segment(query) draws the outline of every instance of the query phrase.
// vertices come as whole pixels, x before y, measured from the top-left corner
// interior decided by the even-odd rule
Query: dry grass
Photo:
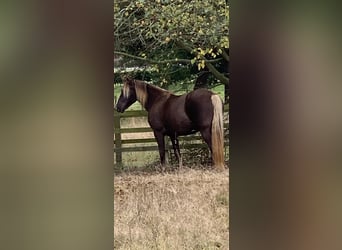
[[[229,218],[228,205],[228,170],[220,173],[212,171],[187,169],[179,173],[148,173],[125,174],[114,177],[114,249],[214,249],[228,249],[228,224]]]

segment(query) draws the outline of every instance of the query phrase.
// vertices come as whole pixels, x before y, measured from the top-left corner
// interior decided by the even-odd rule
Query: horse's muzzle
[[[117,112],[123,113],[125,111],[122,109],[120,109],[116,104],[114,108]]]

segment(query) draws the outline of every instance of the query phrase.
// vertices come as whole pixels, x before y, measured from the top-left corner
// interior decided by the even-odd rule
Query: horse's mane
[[[141,104],[144,108],[148,97],[148,95],[147,90],[145,82],[137,80],[134,80],[133,79],[135,88],[137,99]]]
[[[155,89],[163,93],[164,94],[171,94],[170,92],[157,86],[156,86],[140,80],[130,79],[128,80],[134,83],[134,84],[137,100],[141,103],[143,107],[145,107],[148,97],[147,84],[150,88]],[[124,86],[124,88],[123,90],[125,95],[128,96],[129,94],[129,88]]]

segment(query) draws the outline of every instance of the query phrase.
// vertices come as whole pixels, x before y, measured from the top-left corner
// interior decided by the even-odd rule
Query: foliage
[[[190,74],[192,64],[198,70],[208,69],[213,75],[223,83],[227,83],[228,79],[216,63],[221,60],[228,61],[229,35],[228,23],[229,15],[229,8],[224,0],[154,0],[150,1],[140,0],[136,1],[122,1],[114,3],[114,28],[115,50],[117,55],[140,60],[154,65],[158,71],[165,71],[165,76],[170,72],[175,71],[175,67],[183,68],[183,74]],[[179,76],[177,73],[172,77]]]

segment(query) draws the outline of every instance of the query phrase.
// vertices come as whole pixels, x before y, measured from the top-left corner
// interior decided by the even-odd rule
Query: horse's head
[[[135,102],[137,101],[137,96],[135,87],[135,83],[133,79],[127,77],[123,79],[124,84],[119,98],[115,107],[115,108],[117,111],[122,113]]]

